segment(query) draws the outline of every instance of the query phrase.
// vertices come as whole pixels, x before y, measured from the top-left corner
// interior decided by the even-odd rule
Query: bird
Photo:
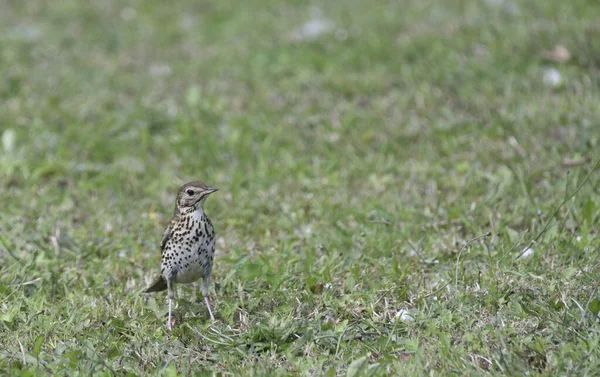
[[[217,191],[217,187],[211,187],[200,181],[194,181],[182,185],[178,190],[173,217],[164,232],[161,241],[161,273],[144,292],[147,293],[168,290],[167,296],[169,301],[168,320],[167,324],[168,330],[172,329],[171,319],[173,302],[175,294],[174,289],[174,283],[192,283],[201,278],[202,292],[211,320],[215,320],[209,303],[209,288],[214,257],[215,241],[215,233],[213,225],[205,213],[203,207],[209,195]]]

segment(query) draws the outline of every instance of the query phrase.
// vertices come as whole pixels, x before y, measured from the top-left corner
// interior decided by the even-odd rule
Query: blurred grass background
[[[600,132],[599,59],[600,8],[595,1],[502,0],[281,2],[277,1],[54,1],[0,2],[0,185],[0,370],[23,376],[43,374],[120,375],[215,373],[253,375],[596,375],[599,363],[599,190],[597,164]],[[180,325],[171,334],[165,330],[166,298],[139,294],[160,269],[159,239],[171,213],[178,184],[198,179],[221,188],[205,205],[219,235],[214,273],[217,321],[211,324],[196,290],[180,286],[176,313]]]

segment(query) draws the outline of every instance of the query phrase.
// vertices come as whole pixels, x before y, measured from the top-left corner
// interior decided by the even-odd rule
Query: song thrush
[[[203,205],[210,194],[218,190],[214,187],[210,187],[201,182],[189,182],[180,187],[177,196],[173,217],[163,234],[161,242],[162,255],[161,262],[161,274],[145,292],[156,292],[168,289],[169,308],[167,328],[171,330],[172,307],[174,296],[174,283],[191,283],[202,278],[202,293],[211,318],[214,322],[214,317],[211,310],[209,300],[209,288],[214,255],[215,237],[215,232],[212,224],[204,212]]]

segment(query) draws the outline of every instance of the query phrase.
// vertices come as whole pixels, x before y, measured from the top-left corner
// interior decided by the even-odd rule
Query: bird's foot
[[[209,298],[210,295],[206,295],[208,296],[205,296],[205,303],[207,307],[211,320],[212,322],[213,320],[214,323],[215,319],[212,312],[210,303]]]

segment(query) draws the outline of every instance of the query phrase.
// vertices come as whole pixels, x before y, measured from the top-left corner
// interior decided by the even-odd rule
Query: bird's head
[[[204,182],[188,182],[179,188],[176,204],[176,208],[181,212],[192,209],[195,210],[203,208],[204,203],[210,194],[218,190],[216,187],[209,187]]]

